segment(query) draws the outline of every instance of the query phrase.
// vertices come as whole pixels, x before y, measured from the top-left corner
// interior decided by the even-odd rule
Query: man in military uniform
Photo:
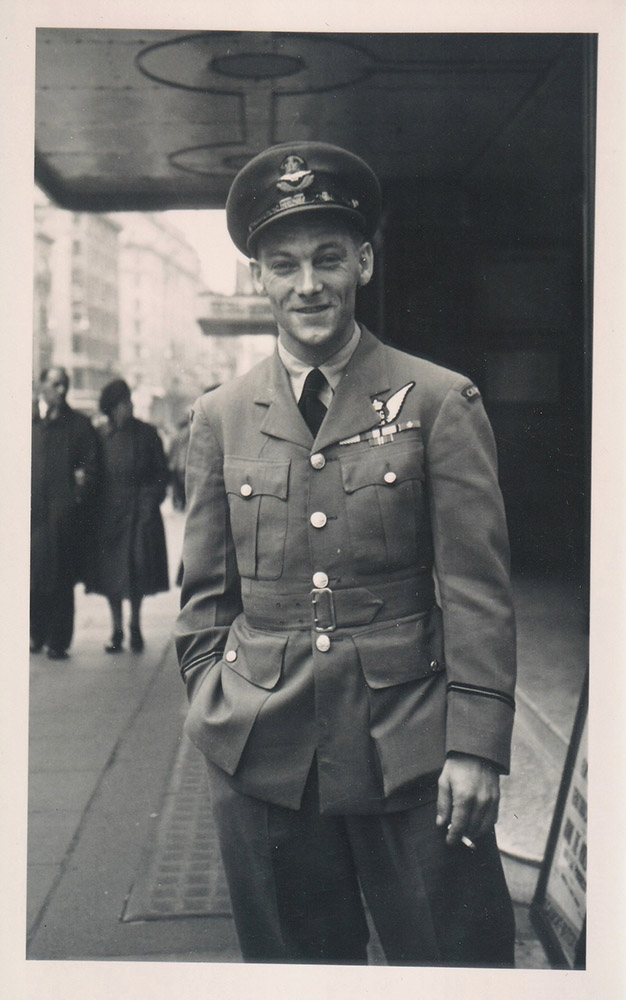
[[[279,332],[277,352],[247,374],[200,399],[195,406],[187,465],[188,512],[177,648],[191,703],[185,730],[208,759],[213,806],[241,949],[245,960],[366,963],[368,932],[361,897],[367,904],[389,964],[512,965],[514,920],[495,841],[500,773],[507,773],[514,708],[515,636],[508,573],[508,546],[493,438],[477,389],[467,378],[385,346],[355,320],[355,293],[374,273],[373,237],[381,209],[377,177],[359,157],[324,143],[292,143],[270,148],[253,159],[235,178],[227,203],[228,228],[236,246],[250,257],[253,280],[269,297]]]

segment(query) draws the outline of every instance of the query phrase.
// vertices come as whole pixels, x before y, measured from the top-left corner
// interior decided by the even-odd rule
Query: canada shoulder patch
[[[474,385],[467,385],[462,391],[462,396],[469,401],[473,401],[476,399],[480,398],[481,394],[478,388]]]

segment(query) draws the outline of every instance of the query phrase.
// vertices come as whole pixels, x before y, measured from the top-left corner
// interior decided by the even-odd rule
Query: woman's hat
[[[124,400],[130,399],[131,395],[130,390],[126,382],[122,379],[115,379],[109,383],[102,389],[99,402],[99,409],[109,418],[117,405]]]

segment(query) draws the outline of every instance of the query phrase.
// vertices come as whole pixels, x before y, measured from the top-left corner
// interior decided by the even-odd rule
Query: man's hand
[[[447,758],[438,782],[437,827],[449,827],[446,839],[447,845],[455,845],[464,835],[474,842],[493,827],[497,821],[499,800],[499,774],[489,763],[477,757],[454,753]]]

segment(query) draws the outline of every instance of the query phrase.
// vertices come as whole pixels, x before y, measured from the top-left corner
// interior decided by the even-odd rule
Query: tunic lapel
[[[372,405],[372,397],[389,390],[390,384],[383,344],[363,327],[361,339],[343,374],[328,411],[315,440],[315,448],[320,450],[339,441],[377,426],[379,419]]]
[[[261,422],[260,429],[262,433],[300,445],[310,450],[312,443],[312,436],[297,406],[291,387],[288,375],[276,351],[269,365],[269,377],[265,385],[260,387],[255,396],[255,403],[268,408]]]
[[[390,386],[384,347],[369,331],[362,327],[361,339],[344,372],[314,443],[315,450],[319,450],[338,441],[377,426],[379,421],[372,404],[372,397],[389,390]],[[261,432],[302,446],[310,451],[313,445],[313,438],[298,408],[292,392],[289,377],[276,351],[265,369],[268,374],[267,381],[259,387],[255,395],[255,403],[267,409],[260,426]]]

